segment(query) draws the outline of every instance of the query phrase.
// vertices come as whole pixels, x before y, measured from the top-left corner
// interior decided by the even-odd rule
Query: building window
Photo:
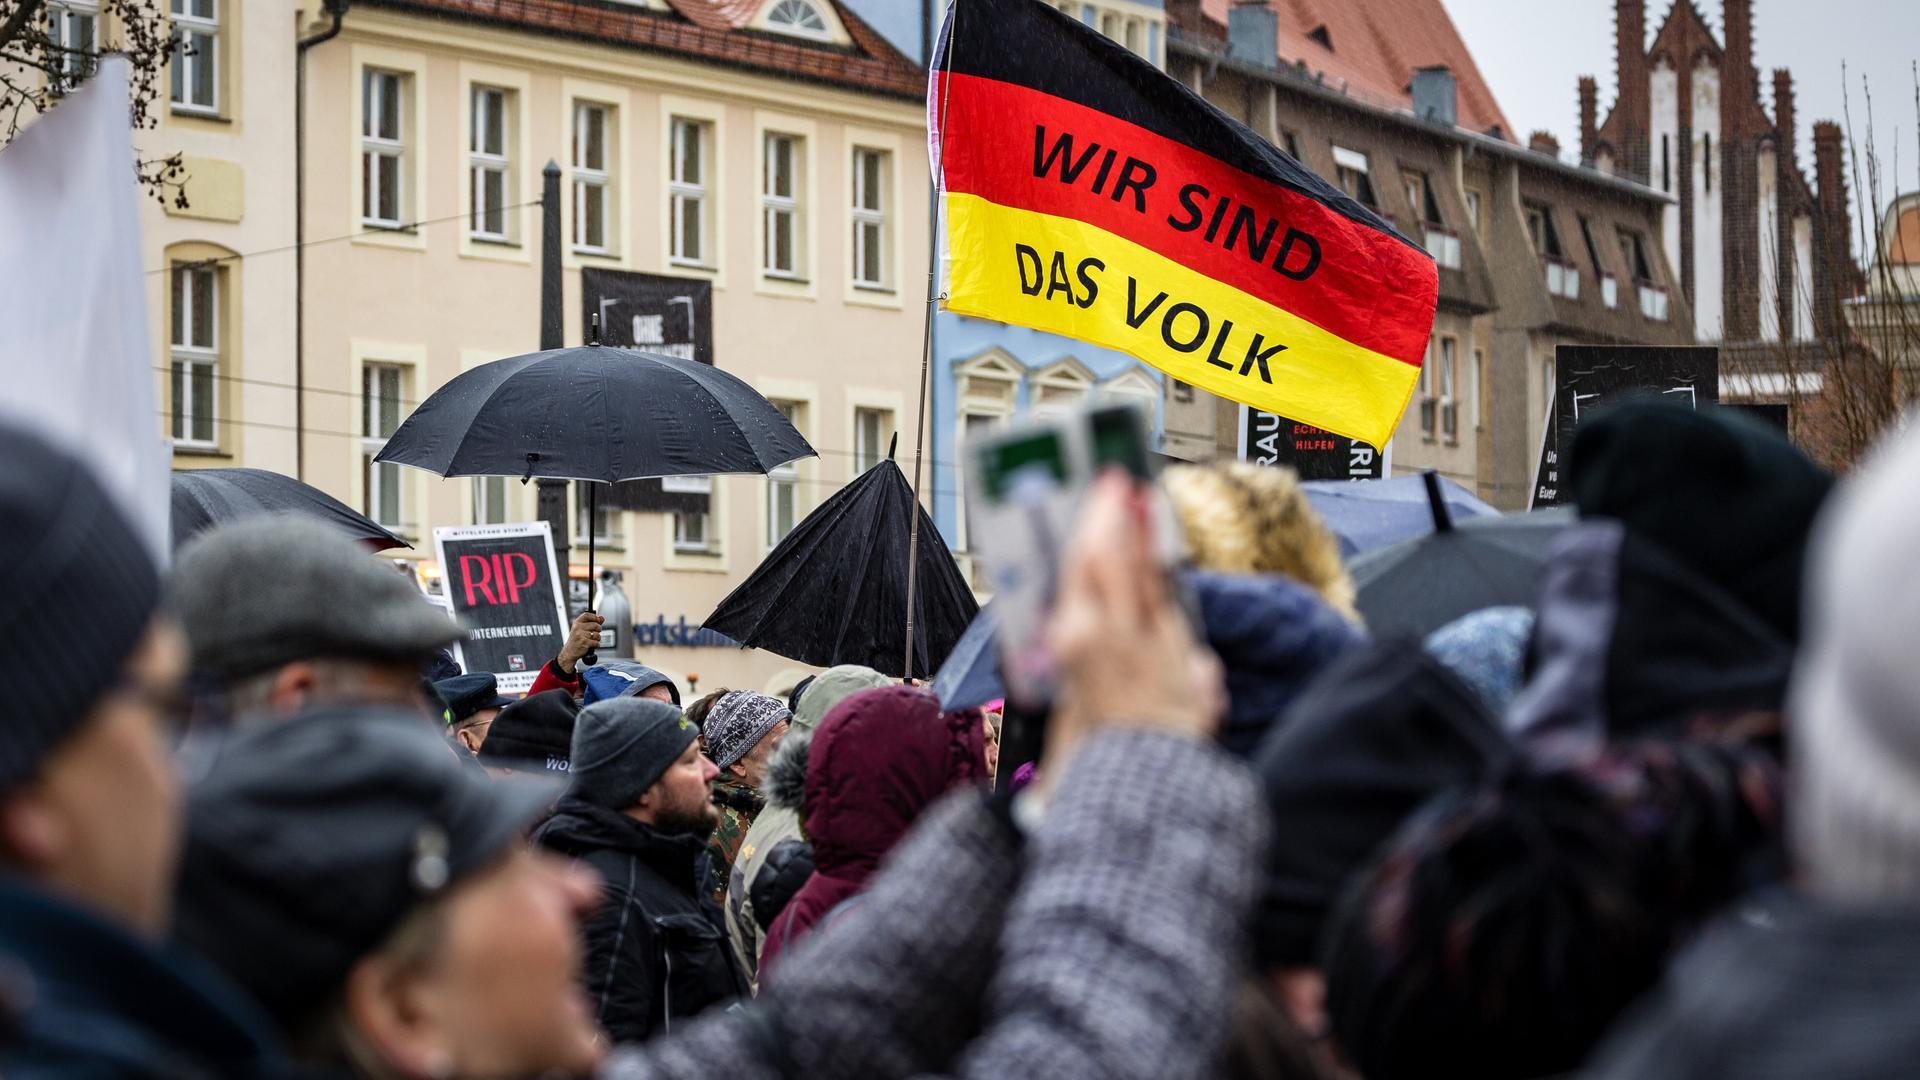
[[[587,521],[592,518],[592,543],[603,546],[619,542],[619,511],[606,507],[605,499],[610,489],[608,485],[575,480],[572,485],[573,491],[573,543],[580,546],[588,543]],[[593,508],[589,514],[589,491],[596,485],[600,490],[592,492]]]
[[[1551,209],[1545,205],[1529,203],[1526,207],[1526,220],[1531,241],[1544,265],[1547,289],[1550,295],[1577,301],[1579,294],[1579,272],[1576,264],[1567,256],[1557,230]]]
[[[1145,56],[1144,29],[1144,21],[1136,18],[1130,18],[1125,21],[1123,36],[1123,43],[1128,50],[1138,55]]]
[[[893,428],[893,414],[891,410],[872,408],[855,408],[855,451],[854,474],[859,475],[878,464],[886,455],[887,439]]]
[[[799,175],[802,140],[798,136],[769,132],[764,134],[762,203],[763,215],[763,269],[768,276],[797,278],[799,265],[801,185]]]
[[[501,524],[510,520],[508,478],[497,476],[485,477],[473,477],[472,482],[473,524]]]
[[[1647,257],[1644,239],[1639,233],[1621,230],[1618,235],[1624,261],[1634,276],[1638,303],[1643,317],[1651,321],[1664,322],[1668,317],[1668,297],[1664,288],[1654,279],[1652,267]]]
[[[1437,356],[1437,339],[1430,336],[1428,348],[1417,377],[1417,391],[1420,429],[1424,440],[1432,442],[1437,419],[1437,406],[1434,394],[1435,370],[1438,365]]]
[[[401,466],[393,463],[375,463],[374,459],[398,427],[402,418],[406,370],[402,365],[369,362],[363,366],[362,465],[366,515],[380,525],[394,531],[405,530],[406,498]]]
[[[1336,144],[1333,149],[1338,184],[1350,197],[1370,208],[1378,210],[1378,204],[1370,179],[1368,160],[1365,154]]]
[[[510,165],[507,153],[512,96],[508,90],[474,85],[471,90],[470,131],[470,235],[476,239],[498,242],[509,241],[507,208],[510,198]]]
[[[210,114],[218,111],[219,24],[217,0],[171,0],[174,43],[171,76],[171,103],[174,111]]]
[[[405,86],[404,77],[397,73],[368,68],[363,72],[362,148],[363,222],[374,227],[401,228],[406,205],[403,168],[405,149],[403,121]]]
[[[1467,213],[1471,227],[1478,233],[1482,227],[1481,214],[1481,195],[1476,191],[1469,190],[1465,194]]]
[[[1476,348],[1473,352],[1473,364],[1470,374],[1471,380],[1468,396],[1471,420],[1476,431],[1482,429],[1482,422],[1480,398],[1485,377],[1485,353],[1481,350]]]
[[[1423,245],[1434,258],[1439,267],[1457,270],[1461,264],[1461,246],[1458,234],[1444,224],[1428,175],[1422,172],[1405,173],[1408,204],[1422,224]]]
[[[768,472],[767,503],[767,527],[766,546],[770,549],[784,539],[798,523],[798,498],[799,476],[797,463],[789,462]],[[785,419],[798,430],[802,427],[801,404],[791,401],[776,400],[772,403]]]
[[[1671,168],[1670,135],[1665,134],[1661,135],[1661,191],[1671,193]]]
[[[1300,158],[1301,154],[1298,134],[1290,130],[1283,130],[1281,134],[1282,146],[1285,152],[1297,162]]]
[[[573,244],[576,251],[593,254],[606,254],[610,249],[609,237],[611,232],[608,214],[611,166],[610,140],[612,111],[608,106],[577,101],[574,106],[573,171]]]
[[[1702,155],[1701,159],[1703,186],[1704,193],[1712,193],[1712,134],[1702,132]]]
[[[768,14],[767,25],[771,28],[800,36],[824,39],[830,38],[830,30],[824,18],[810,0],[779,0]]]
[[[99,5],[96,0],[63,0],[58,3],[48,3],[45,13],[49,43],[50,89],[56,94],[69,92],[93,72],[99,47]]]
[[[1457,402],[1455,398],[1457,341],[1451,337],[1441,337],[1439,341],[1439,406],[1441,430],[1450,443],[1457,443]]]
[[[885,151],[856,147],[853,151],[852,231],[853,281],[858,287],[885,288],[889,285],[887,251],[887,211],[886,198],[889,187],[891,155]]]
[[[707,554],[712,551],[710,532],[710,513],[706,511],[693,512],[677,512],[673,514],[673,547],[677,553]]]
[[[671,123],[671,260],[677,264],[697,266],[709,265],[707,245],[708,223],[708,151],[710,140],[710,124],[676,116]]]
[[[220,271],[207,263],[176,264],[171,273],[171,346],[170,350],[171,434],[176,443],[209,448],[217,444],[217,390],[219,365]]]

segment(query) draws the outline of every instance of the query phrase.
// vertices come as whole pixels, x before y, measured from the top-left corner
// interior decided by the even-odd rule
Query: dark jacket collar
[[[258,1077],[285,1073],[266,1020],[246,999],[193,957],[153,947],[91,912],[13,877],[0,876],[0,952],[18,962],[31,982],[29,1003],[20,1023],[21,1045],[0,1055],[0,1073],[16,1060],[119,1062],[116,1074],[153,1076],[186,1075]]]
[[[697,895],[704,876],[704,859],[708,835],[704,833],[668,834],[616,811],[567,795],[558,800],[553,815],[536,830],[533,840],[542,846],[577,858],[599,851],[610,851],[633,856],[690,897]]]

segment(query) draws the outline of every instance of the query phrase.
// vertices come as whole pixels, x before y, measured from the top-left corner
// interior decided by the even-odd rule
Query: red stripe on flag
[[[1425,354],[1437,297],[1437,271],[1433,260],[1401,239],[1353,221],[1311,198],[1240,170],[1196,148],[1160,136],[1110,114],[1011,83],[951,72],[937,81],[946,91],[941,149],[945,189],[1044,214],[1074,218],[1128,239],[1314,323],[1345,340],[1418,367]],[[1312,239],[1320,257],[1311,274],[1298,279],[1274,268],[1290,228]],[[1046,130],[1041,156],[1054,152],[1060,135],[1072,135],[1072,153],[1055,156],[1044,176],[1035,176],[1036,126]],[[1309,244],[1297,239],[1281,263],[1296,275],[1309,263]],[[1073,182],[1062,182],[1063,167],[1081,162],[1088,146],[1098,144]],[[1180,198],[1187,184],[1201,184],[1206,194]],[[1140,164],[1152,169],[1152,183],[1143,185]]]

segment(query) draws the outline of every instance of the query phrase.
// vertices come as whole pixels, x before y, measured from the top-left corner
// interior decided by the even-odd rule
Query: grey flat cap
[[[169,588],[171,606],[181,619],[189,639],[194,670],[232,681],[296,660],[323,656],[421,662],[434,650],[461,639],[465,631],[443,611],[429,602],[412,583],[347,537],[290,515],[249,518],[202,534],[179,551]]]

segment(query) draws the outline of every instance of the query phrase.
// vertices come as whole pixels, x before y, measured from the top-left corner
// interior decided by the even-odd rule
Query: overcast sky
[[[1843,125],[1843,60],[1856,140],[1864,156],[1867,111],[1860,80],[1868,79],[1873,95],[1875,145],[1882,163],[1882,204],[1899,191],[1920,190],[1920,116],[1916,110],[1913,64],[1920,55],[1920,0],[1753,0],[1755,66],[1759,69],[1762,103],[1772,112],[1771,69],[1787,66],[1795,77],[1800,165],[1812,181],[1811,124],[1829,118]],[[1445,0],[1446,6],[1519,138],[1543,127],[1556,135],[1567,157],[1578,154],[1577,76],[1590,73],[1599,80],[1600,117],[1604,119],[1614,98],[1613,0]],[[1647,0],[1649,36],[1665,22],[1670,0]],[[1721,0],[1696,0],[1696,4],[1720,38]],[[1898,185],[1889,180],[1898,139]]]

